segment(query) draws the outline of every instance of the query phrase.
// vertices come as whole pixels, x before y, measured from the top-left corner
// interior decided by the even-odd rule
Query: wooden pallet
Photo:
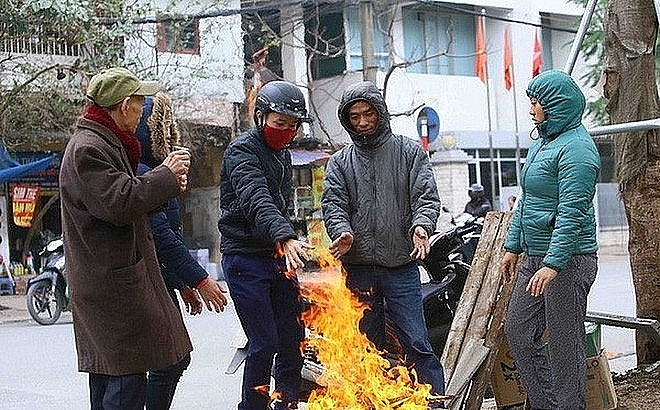
[[[451,404],[452,409],[480,409],[499,348],[504,336],[503,323],[515,280],[515,276],[508,282],[504,281],[499,271],[500,263],[505,251],[503,246],[512,217],[512,212],[488,212],[471,267],[449,334],[442,357],[446,379],[449,380],[447,394],[455,397]]]

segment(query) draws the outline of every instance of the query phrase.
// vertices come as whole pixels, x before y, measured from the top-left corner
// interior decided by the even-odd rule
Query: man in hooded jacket
[[[429,251],[428,237],[433,232],[441,207],[434,178],[427,155],[412,139],[392,133],[386,104],[380,91],[371,82],[360,82],[347,88],[343,94],[338,109],[339,120],[354,142],[333,155],[327,166],[322,205],[325,225],[331,240],[330,250],[334,257],[340,258],[347,273],[347,286],[370,306],[360,324],[361,328],[378,349],[385,346],[385,305],[387,305],[387,316],[392,319],[409,364],[416,370],[420,382],[430,384],[436,394],[444,393],[444,374],[442,366],[432,349],[425,324],[419,273],[415,260],[422,260]]]

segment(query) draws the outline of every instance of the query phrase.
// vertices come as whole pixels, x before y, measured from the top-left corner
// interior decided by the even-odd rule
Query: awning
[[[4,167],[0,171],[0,183],[4,183],[9,182],[17,178],[46,170],[50,167],[53,160],[56,156],[56,153],[45,158],[25,164],[19,164],[9,156],[8,152],[4,149],[0,149],[0,167]]]
[[[322,165],[329,159],[331,155],[324,151],[312,151],[292,149],[290,150],[292,161],[292,166],[318,165]]]

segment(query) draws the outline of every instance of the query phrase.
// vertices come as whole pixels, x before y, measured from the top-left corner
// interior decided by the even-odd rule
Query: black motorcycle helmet
[[[484,197],[484,188],[482,185],[475,183],[470,186],[468,192],[469,197],[473,200],[480,199]]]
[[[254,122],[259,128],[263,127],[266,115],[270,112],[275,112],[291,116],[299,120],[298,125],[304,121],[308,121],[305,97],[299,88],[295,85],[289,82],[283,81],[271,81],[262,86],[258,93],[255,104],[254,115]],[[257,117],[257,112],[261,112],[261,120]]]

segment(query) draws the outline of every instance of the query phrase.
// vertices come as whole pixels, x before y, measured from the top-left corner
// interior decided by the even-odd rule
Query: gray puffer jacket
[[[331,239],[335,240],[344,232],[351,232],[355,238],[350,251],[341,258],[344,263],[393,267],[401,266],[411,261],[410,254],[412,250],[412,232],[417,225],[423,227],[429,235],[433,232],[440,209],[440,203],[434,178],[427,155],[418,143],[404,136],[395,135],[391,132],[387,108],[381,93],[372,83],[364,82],[353,85],[344,92],[338,111],[340,121],[354,142],[334,154],[327,165],[322,204],[325,226]],[[348,118],[348,108],[354,103],[361,100],[370,103],[378,112],[378,127],[375,134],[366,138],[355,134]]]

